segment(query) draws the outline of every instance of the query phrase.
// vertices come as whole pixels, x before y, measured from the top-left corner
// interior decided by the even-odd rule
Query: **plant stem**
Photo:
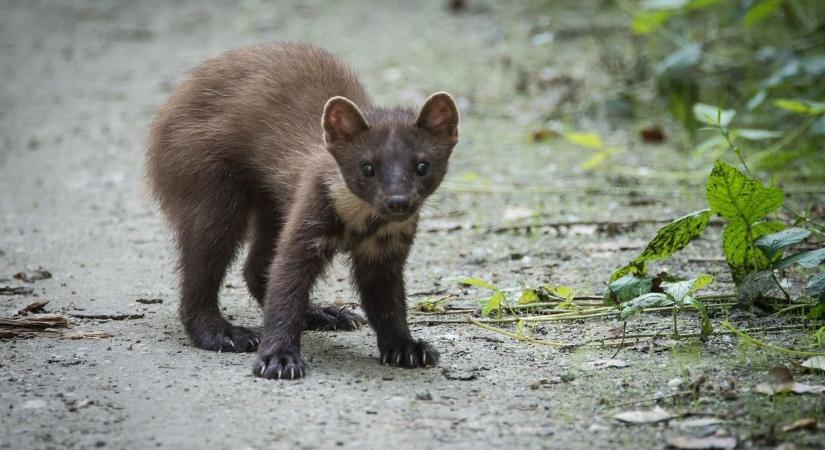
[[[825,352],[810,352],[786,348],[778,346],[759,340],[748,335],[745,331],[736,329],[729,321],[723,321],[720,325],[733,334],[759,347],[787,354],[798,356],[804,356],[808,357],[813,356],[825,356]]]

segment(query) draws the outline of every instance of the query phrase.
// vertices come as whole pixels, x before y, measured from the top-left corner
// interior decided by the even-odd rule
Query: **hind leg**
[[[251,233],[249,252],[244,265],[243,273],[249,292],[262,307],[266,290],[269,267],[275,255],[277,238],[283,225],[277,205],[271,201],[258,200],[255,204],[255,208],[250,229]]]
[[[192,343],[199,348],[215,351],[248,352],[255,351],[260,340],[257,334],[245,328],[234,326],[222,316],[219,309],[218,296],[227,268],[232,262],[246,234],[248,207],[246,198],[242,190],[231,183],[225,183],[207,192],[212,193],[198,202],[190,203],[176,221],[180,261],[182,299],[180,306],[180,316],[186,331]]]

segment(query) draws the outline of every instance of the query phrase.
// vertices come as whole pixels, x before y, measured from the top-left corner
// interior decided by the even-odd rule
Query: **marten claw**
[[[380,361],[381,365],[392,365],[410,368],[423,367],[431,367],[437,365],[438,361],[438,352],[425,342],[419,340],[401,344],[381,350]]]
[[[258,360],[253,370],[253,375],[270,379],[286,379],[293,380],[306,376],[306,370],[299,352],[284,350],[273,350],[259,353]]]

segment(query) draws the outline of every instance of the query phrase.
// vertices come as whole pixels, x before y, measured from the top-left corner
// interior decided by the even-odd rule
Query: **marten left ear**
[[[431,95],[425,102],[420,111],[416,120],[416,126],[420,127],[441,138],[448,140],[451,144],[455,144],[458,139],[458,130],[459,114],[458,109],[452,96],[445,92],[438,92]]]
[[[325,140],[327,144],[334,144],[339,142],[352,140],[356,136],[369,128],[369,127],[360,110],[353,102],[344,97],[337,96],[329,99],[324,108],[322,124],[325,132]]]

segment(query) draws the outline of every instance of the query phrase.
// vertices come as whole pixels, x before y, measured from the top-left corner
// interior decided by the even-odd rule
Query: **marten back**
[[[215,190],[238,189],[249,199],[256,197],[258,188],[270,190],[284,203],[290,202],[302,170],[307,164],[334,167],[334,160],[324,148],[324,133],[321,121],[325,103],[331,97],[344,96],[366,110],[372,108],[372,102],[350,68],[325,50],[306,44],[272,43],[231,51],[209,60],[192,71],[188,79],[176,89],[158,113],[151,127],[148,148],[148,174],[154,192],[162,207],[173,221],[183,208],[197,208],[198,197],[211,195]]]

